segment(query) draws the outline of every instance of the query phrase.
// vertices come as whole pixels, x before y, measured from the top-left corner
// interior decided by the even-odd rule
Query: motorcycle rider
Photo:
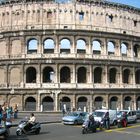
[[[35,117],[34,113],[31,113],[30,115],[30,119],[29,119],[27,124],[24,128],[25,131],[29,131],[32,126],[33,126],[36,121],[36,117]]]

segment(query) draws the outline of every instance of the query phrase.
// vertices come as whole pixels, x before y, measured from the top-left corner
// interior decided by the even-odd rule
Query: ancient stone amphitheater
[[[12,106],[16,103],[21,111],[61,111],[64,106],[67,110],[78,109],[90,111],[95,109],[104,107],[114,109],[140,109],[140,9],[126,5],[104,1],[95,0],[67,1],[39,0],[12,0],[6,1],[0,1],[0,104],[7,103]]]

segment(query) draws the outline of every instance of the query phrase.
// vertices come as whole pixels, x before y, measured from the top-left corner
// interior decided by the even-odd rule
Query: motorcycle
[[[86,121],[85,121],[82,126],[82,134],[86,134],[91,132],[94,133],[96,132],[96,127],[97,129],[96,122],[90,126],[88,126],[88,122]]]
[[[126,119],[122,118],[118,118],[117,121],[117,126],[118,128],[127,127],[127,123]]]
[[[27,120],[23,120],[20,122],[19,123],[18,127],[16,131],[17,136],[21,136],[23,134],[39,134],[41,129],[41,124],[39,122],[35,122],[31,128],[28,129],[30,130],[26,130],[24,129],[25,127],[28,123],[28,121]]]
[[[7,121],[6,120],[5,125],[0,125],[0,137],[1,135],[4,139],[5,140],[9,137],[10,133],[10,128],[12,125],[13,124],[9,121]]]

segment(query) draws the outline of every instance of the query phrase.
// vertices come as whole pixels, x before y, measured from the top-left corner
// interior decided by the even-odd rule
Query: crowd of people
[[[4,124],[6,121],[6,120],[11,121],[14,119],[17,119],[18,117],[18,107],[16,103],[13,107],[8,104],[9,103],[5,103],[2,105],[0,105],[0,123],[1,125],[3,121]]]

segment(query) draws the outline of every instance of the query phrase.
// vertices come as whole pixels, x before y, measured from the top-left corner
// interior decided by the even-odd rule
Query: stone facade
[[[67,109],[72,110],[73,108],[91,111],[95,109],[104,107],[114,109],[140,109],[140,24],[140,10],[133,7],[119,4],[102,1],[94,1],[88,2],[77,1],[66,3],[58,3],[51,1],[29,1],[23,2],[17,1],[13,3],[13,1],[1,3],[0,8],[0,91],[0,95],[1,103],[6,102],[13,106],[16,103],[21,111],[61,111],[64,104],[66,104]]]

